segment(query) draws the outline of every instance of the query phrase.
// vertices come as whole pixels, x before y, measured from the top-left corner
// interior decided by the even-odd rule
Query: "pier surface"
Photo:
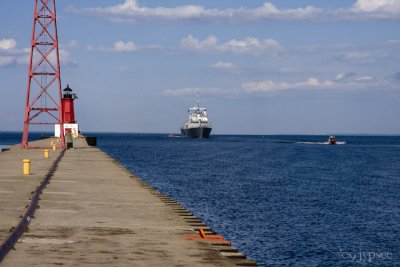
[[[73,149],[67,150],[49,184],[41,196],[40,206],[30,224],[29,229],[19,240],[15,247],[1,263],[1,267],[16,266],[231,266],[251,264],[250,261],[227,258],[217,247],[208,242],[193,240],[186,240],[185,236],[196,233],[193,226],[186,222],[176,205],[170,205],[151,190],[143,182],[113,160],[106,154],[97,148],[89,147],[83,139],[76,139]],[[50,150],[50,159],[43,159],[43,149],[20,150],[16,145],[9,151],[0,154],[0,244],[8,237],[10,228],[17,226],[32,193],[41,181],[60,152]],[[32,160],[32,175],[22,176],[22,161],[25,157]],[[49,140],[37,141],[36,145],[40,146]],[[240,253],[235,255],[241,258]]]

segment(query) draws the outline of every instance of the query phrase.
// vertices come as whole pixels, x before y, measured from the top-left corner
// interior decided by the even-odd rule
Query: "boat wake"
[[[303,144],[318,145],[329,145],[331,144],[327,141],[328,142],[295,142],[298,144]],[[347,143],[344,141],[336,141],[336,144],[334,145],[343,145]]]

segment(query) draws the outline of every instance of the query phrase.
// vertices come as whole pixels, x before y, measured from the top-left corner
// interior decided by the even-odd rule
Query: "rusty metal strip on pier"
[[[57,169],[58,165],[65,153],[64,149],[57,158],[46,175],[43,179],[40,184],[33,193],[29,206],[27,206],[27,209],[20,222],[16,228],[13,227],[10,231],[11,233],[7,239],[0,246],[0,264],[7,255],[11,249],[13,249],[16,243],[23,234],[27,229],[30,222],[33,217],[35,212],[38,207],[39,200],[44,188],[47,186],[53,175]]]

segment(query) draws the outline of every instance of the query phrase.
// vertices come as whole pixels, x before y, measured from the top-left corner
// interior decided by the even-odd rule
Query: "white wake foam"
[[[329,145],[331,144],[327,141],[325,142],[295,142],[298,144],[304,144],[319,145]],[[337,140],[336,145],[343,145],[347,143],[344,141],[338,141]]]

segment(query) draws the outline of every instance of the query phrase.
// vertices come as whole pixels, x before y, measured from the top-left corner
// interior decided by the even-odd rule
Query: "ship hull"
[[[195,128],[181,128],[181,134],[184,136],[194,138],[209,138],[212,128],[206,127],[199,127]]]

